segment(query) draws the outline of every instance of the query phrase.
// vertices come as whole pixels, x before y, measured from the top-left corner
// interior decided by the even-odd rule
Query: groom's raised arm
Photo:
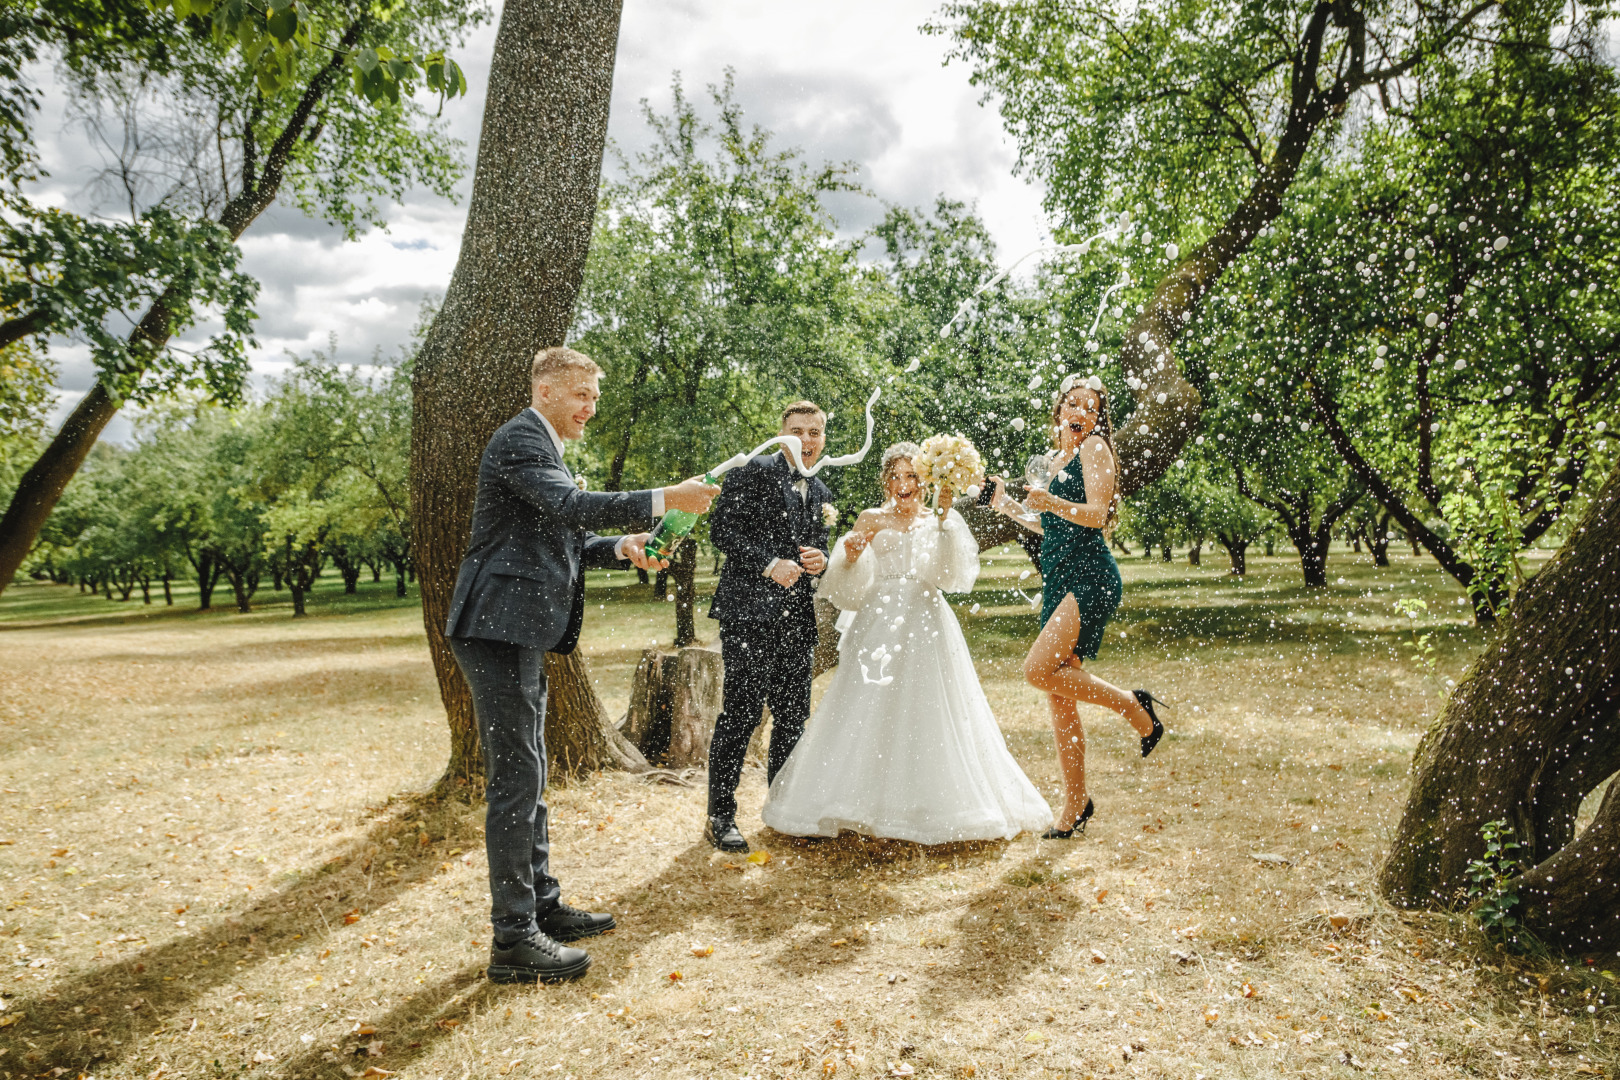
[[[655,496],[663,493],[648,490],[629,492],[582,492],[559,464],[544,432],[525,432],[520,429],[512,431],[498,444],[490,447],[495,474],[506,487],[524,500],[568,525],[589,530],[608,528],[632,529],[648,527],[657,515]]]

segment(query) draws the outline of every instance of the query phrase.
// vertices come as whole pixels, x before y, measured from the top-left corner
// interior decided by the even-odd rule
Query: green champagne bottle
[[[649,557],[668,562],[680,541],[690,533],[699,519],[700,514],[674,509],[668,509],[647,544],[646,552]],[[704,474],[704,484],[718,485],[720,480],[711,474]]]

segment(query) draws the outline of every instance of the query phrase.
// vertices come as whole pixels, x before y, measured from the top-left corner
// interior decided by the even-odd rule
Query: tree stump
[[[691,646],[677,650],[646,649],[633,678],[630,705],[623,727],[624,736],[648,759],[674,769],[705,765],[713,729],[722,701],[723,669],[718,648]]]

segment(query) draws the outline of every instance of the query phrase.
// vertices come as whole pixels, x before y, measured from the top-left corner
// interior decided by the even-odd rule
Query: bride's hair
[[[1085,379],[1075,376],[1068,376],[1063,382],[1054,398],[1049,419],[1048,432],[1055,448],[1060,445],[1059,420],[1064,401],[1075,390],[1089,390],[1097,395],[1099,404],[1097,423],[1092,433],[1103,439],[1116,466],[1116,489],[1110,504],[1103,528],[1104,532],[1111,532],[1117,524],[1122,500],[1117,487],[1118,454],[1114,447],[1109,393],[1096,376]]]
[[[914,462],[917,455],[921,453],[921,449],[916,443],[901,441],[888,447],[882,454],[880,472],[880,485],[886,497],[887,486],[895,468],[895,463],[901,460],[910,460]]]

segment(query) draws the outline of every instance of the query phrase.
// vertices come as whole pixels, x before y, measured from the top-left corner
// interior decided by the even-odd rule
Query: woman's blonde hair
[[[1048,433],[1055,449],[1060,445],[1060,430],[1059,419],[1063,404],[1069,394],[1076,390],[1088,390],[1098,396],[1098,420],[1092,434],[1098,435],[1106,445],[1115,465],[1116,486],[1103,527],[1104,532],[1110,532],[1117,526],[1122,499],[1118,489],[1118,455],[1112,440],[1112,425],[1109,393],[1099,378],[1094,375],[1086,378],[1070,375],[1063,380],[1054,398],[1049,418]]]
[[[888,484],[895,469],[895,463],[901,460],[915,461],[916,456],[921,453],[921,447],[912,442],[902,441],[890,446],[883,452],[880,469],[880,487],[886,497]]]

